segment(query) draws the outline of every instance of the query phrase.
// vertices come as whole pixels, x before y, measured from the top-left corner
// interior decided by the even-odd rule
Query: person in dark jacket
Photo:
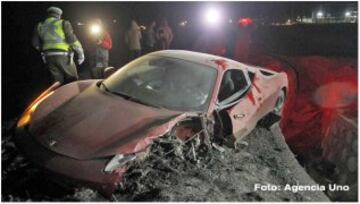
[[[144,34],[144,53],[146,53],[153,52],[155,47],[156,39],[156,35],[155,30],[156,22],[154,21],[152,21],[149,25]]]
[[[65,20],[61,19],[62,11],[59,7],[50,7],[46,10],[48,15],[45,21],[38,23],[35,28],[32,43],[35,49],[41,52],[44,61],[52,75],[55,82],[57,81],[63,84],[78,80],[78,75],[76,66],[73,60],[73,51],[77,52],[77,61],[78,65],[82,64],[85,59],[82,46],[74,33],[70,22]]]

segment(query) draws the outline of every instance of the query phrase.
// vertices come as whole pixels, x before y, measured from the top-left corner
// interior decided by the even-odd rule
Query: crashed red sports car
[[[227,138],[231,136],[236,140],[248,134],[256,125],[258,121],[270,113],[281,114],[287,90],[287,77],[285,73],[279,73],[241,63],[218,56],[188,51],[167,50],[148,54],[129,63],[104,80],[91,80],[77,81],[60,87],[56,83],[38,97],[25,111],[17,124],[16,144],[24,153],[32,161],[55,175],[90,186],[106,194],[111,194],[121,181],[129,161],[136,160],[143,155],[156,139],[171,132],[184,141],[196,132],[193,128],[198,124],[211,139],[215,137]]]

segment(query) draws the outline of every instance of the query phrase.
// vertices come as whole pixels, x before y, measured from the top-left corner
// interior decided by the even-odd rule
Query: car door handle
[[[237,114],[233,115],[234,119],[240,119],[245,117],[245,114]]]

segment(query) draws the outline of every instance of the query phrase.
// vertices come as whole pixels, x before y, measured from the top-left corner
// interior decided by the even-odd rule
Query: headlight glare
[[[46,99],[48,97],[54,93],[54,90],[58,88],[61,84],[58,82],[56,82],[46,90],[37,98],[31,103],[29,107],[25,110],[17,124],[17,128],[22,127],[28,124],[30,121],[33,113],[40,103]]]

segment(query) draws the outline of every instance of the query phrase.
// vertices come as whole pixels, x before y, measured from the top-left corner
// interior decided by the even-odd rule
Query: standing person
[[[135,20],[131,20],[131,25],[128,31],[126,32],[125,37],[125,43],[127,44],[130,51],[131,56],[131,60],[135,59],[141,55],[141,45],[140,41],[142,37],[140,28],[137,24]]]
[[[109,52],[112,48],[112,39],[110,35],[106,30],[101,20],[102,19],[96,19],[94,25],[92,25],[91,30],[94,36],[95,47],[94,54],[93,65],[90,73],[92,78],[103,78],[103,72],[105,68],[109,66]]]
[[[145,32],[144,41],[144,52],[147,53],[154,51],[154,49],[156,41],[156,37],[155,30],[156,22],[154,21],[152,21],[149,25]]]
[[[166,19],[163,19],[160,25],[157,30],[156,35],[158,42],[159,40],[159,45],[161,50],[169,49],[170,47],[170,45],[173,39],[173,34],[172,30],[169,26]]]
[[[101,67],[105,68],[108,67],[109,55],[109,50],[113,49],[112,48],[112,39],[110,35],[106,30],[101,20],[100,19],[96,19],[96,24],[101,28],[96,36],[96,40],[95,59],[95,66],[97,67]]]
[[[62,11],[59,7],[49,7],[47,10],[47,17],[44,22],[39,22],[35,28],[33,39],[32,38],[32,43],[36,50],[40,51],[42,55],[44,63],[46,64],[53,77],[55,82],[57,81],[63,84],[68,83],[74,81],[78,79],[78,75],[77,71],[76,66],[73,60],[73,51],[77,52],[77,61],[78,65],[81,65],[85,59],[83,50],[82,46],[74,33],[70,22],[65,20],[61,19]]]

